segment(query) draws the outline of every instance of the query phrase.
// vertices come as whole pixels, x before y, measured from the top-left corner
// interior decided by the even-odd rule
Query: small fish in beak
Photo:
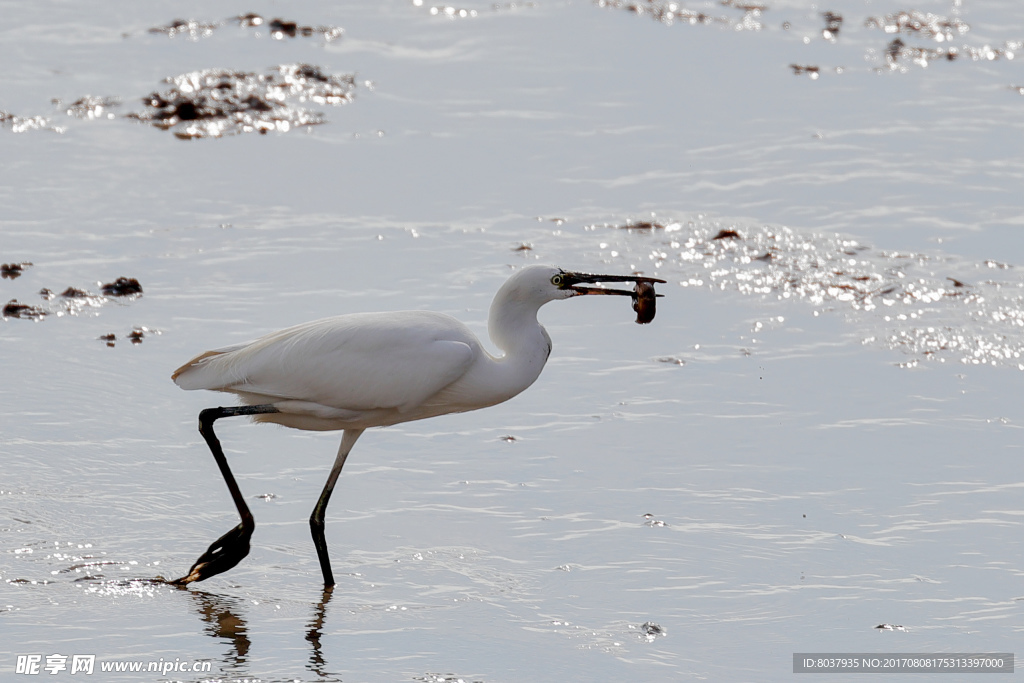
[[[635,282],[633,308],[637,314],[636,323],[641,324],[646,324],[652,322],[656,314],[656,297],[658,296],[655,291],[654,285],[648,282]]]
[[[656,315],[656,298],[663,296],[655,292],[655,283],[666,283],[663,279],[640,276],[596,275],[577,273],[566,273],[567,286],[581,295],[613,295],[628,296],[633,299],[633,308],[637,313],[636,323],[641,324],[651,323]],[[599,283],[602,282],[633,282],[635,288],[631,291],[627,290],[585,286],[581,286],[576,283]]]

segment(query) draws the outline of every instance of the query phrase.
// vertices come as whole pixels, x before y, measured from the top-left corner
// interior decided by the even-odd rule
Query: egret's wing
[[[481,350],[477,341],[465,326],[450,317],[426,312],[398,312],[339,316],[283,330],[246,344],[223,348],[200,355],[178,370],[173,378],[184,389],[218,389],[263,395],[269,398],[301,400],[347,410],[365,410],[383,408],[406,410],[418,405],[463,375]]]

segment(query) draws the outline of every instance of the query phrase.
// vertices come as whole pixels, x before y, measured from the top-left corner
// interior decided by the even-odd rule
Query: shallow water
[[[1021,95],[1020,57],[1007,58],[1024,31],[1014,3],[965,1],[914,5],[774,3],[758,15],[709,2],[681,5],[723,21],[666,24],[632,10],[583,2],[434,5],[428,2],[305,4],[290,15],[273,3],[0,3],[8,20],[0,31],[4,122],[0,131],[0,263],[32,263],[0,283],[0,294],[48,314],[0,321],[2,414],[0,671],[13,678],[18,654],[96,654],[96,661],[210,662],[210,671],[107,675],[112,680],[418,681],[599,680],[789,680],[794,652],[1012,652],[1024,630],[1019,386],[1022,378]],[[195,415],[224,397],[180,392],[168,374],[192,354],[313,318],[350,311],[419,308],[451,312],[483,336],[490,297],[512,268],[537,261],[608,273],[641,270],[667,279],[654,323],[639,327],[627,305],[600,297],[547,306],[542,314],[555,352],[535,388],[493,409],[368,432],[353,451],[329,510],[327,532],[339,585],[324,597],[306,520],[327,473],[339,437],[224,421],[218,432],[258,522],[250,556],[234,570],[185,591],[137,580],[179,576],[209,543],[235,523],[229,497],[195,428]],[[325,119],[313,127],[191,140],[125,117],[171,78],[210,68],[260,74],[291,63],[354,76],[353,101],[341,105],[294,101]],[[888,64],[886,49],[895,36],[864,23],[903,9],[957,18],[971,28],[951,41],[903,33],[906,46],[960,50],[960,59]],[[228,21],[194,37],[150,32],[179,18],[212,24],[244,12],[344,30],[341,38],[272,36]],[[101,296],[101,284],[137,277],[141,297]],[[112,99],[91,118],[63,113],[86,95]],[[825,9],[845,18],[834,43],[823,36]],[[60,297],[71,286],[95,296]]]

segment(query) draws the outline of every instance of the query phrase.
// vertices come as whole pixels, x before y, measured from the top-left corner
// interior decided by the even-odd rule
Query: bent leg
[[[264,405],[212,408],[201,411],[199,418],[199,431],[207,443],[220,470],[241,518],[240,524],[215,541],[195,562],[187,575],[170,582],[175,585],[183,586],[196,581],[201,581],[233,568],[249,553],[251,536],[255,527],[254,519],[242,495],[228,464],[220,443],[213,429],[213,422],[223,417],[260,414],[278,412],[272,405]]]

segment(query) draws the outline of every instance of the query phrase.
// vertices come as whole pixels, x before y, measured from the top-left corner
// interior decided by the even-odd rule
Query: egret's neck
[[[507,400],[535,382],[540,375],[551,351],[551,339],[537,320],[537,312],[545,302],[543,298],[530,293],[515,285],[514,279],[499,289],[490,307],[490,313],[487,319],[487,330],[493,343],[502,353],[497,357],[492,356],[480,357],[461,385],[461,389],[473,397],[473,408],[480,408],[481,404],[492,405]]]
[[[536,300],[517,296],[517,290],[506,287],[502,287],[495,296],[489,311],[488,329],[491,340],[507,357],[528,354],[536,350],[541,351],[545,360],[550,350],[550,340],[546,332],[537,319],[537,314],[540,307]]]
[[[530,385],[539,375],[545,364],[551,349],[550,337],[537,319],[539,305],[536,300],[517,297],[516,291],[503,287],[496,295],[490,309],[488,325],[489,334],[493,344],[505,354],[497,360],[496,368],[504,377],[506,386],[517,393]]]

